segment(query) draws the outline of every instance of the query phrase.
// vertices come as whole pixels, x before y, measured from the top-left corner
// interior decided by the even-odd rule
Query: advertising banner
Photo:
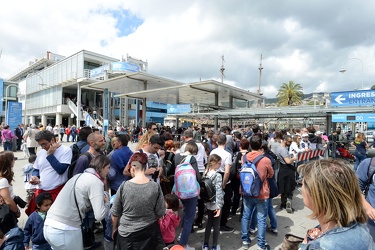
[[[10,126],[11,130],[14,130],[18,125],[22,123],[22,103],[18,102],[8,102],[7,112],[7,116],[6,123],[7,124]]]
[[[178,114],[189,113],[191,112],[191,108],[190,104],[167,104],[167,113],[170,114]]]

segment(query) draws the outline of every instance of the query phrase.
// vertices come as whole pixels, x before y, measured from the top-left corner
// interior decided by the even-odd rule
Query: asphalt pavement
[[[304,206],[300,189],[296,189],[294,193],[293,203],[294,213],[290,214],[284,210],[280,211],[278,208],[280,204],[280,198],[274,198],[274,206],[276,211],[278,224],[278,237],[266,232],[266,239],[272,249],[280,249],[283,238],[286,233],[290,233],[301,236],[304,236],[307,230],[317,225],[317,221],[311,220],[308,216],[311,211]],[[239,214],[230,217],[227,225],[233,227],[235,230],[231,233],[224,233],[219,236],[219,243],[222,250],[233,250],[242,249],[241,243],[242,244],[240,232],[241,226],[239,219]],[[28,163],[27,158],[24,158],[22,150],[14,153],[18,159],[15,164],[14,169],[14,180],[13,185],[15,194],[25,199],[26,193],[24,186],[22,172],[22,167]],[[204,228],[202,229],[195,228],[195,232],[190,235],[188,244],[196,249],[201,249],[204,237]],[[18,225],[22,228],[25,225],[27,218],[26,214],[22,210]],[[257,249],[257,238],[251,237],[252,241],[249,249]],[[129,143],[129,147],[134,151],[136,144]],[[97,233],[97,239],[101,241],[102,235]],[[70,146],[72,143],[63,142],[64,145]],[[96,249],[104,249],[102,246]],[[205,217],[203,226],[205,226]],[[176,235],[180,234],[178,231]]]

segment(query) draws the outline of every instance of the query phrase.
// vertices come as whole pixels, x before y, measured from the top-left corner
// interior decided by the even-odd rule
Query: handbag
[[[81,216],[77,200],[76,195],[75,189],[76,183],[79,178],[82,174],[80,174],[75,181],[73,186],[75,203],[77,208],[81,223],[81,228],[83,243],[84,249],[89,249],[95,245],[95,235],[92,229],[85,226],[83,222],[82,216]]]
[[[298,250],[299,247],[302,242],[303,242],[304,238],[291,234],[285,234],[285,235],[282,242],[281,250]]]

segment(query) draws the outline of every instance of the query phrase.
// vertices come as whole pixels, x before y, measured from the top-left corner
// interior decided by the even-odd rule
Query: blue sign
[[[4,114],[3,113],[3,104],[2,106],[3,102],[3,90],[4,84],[3,79],[0,78],[0,108],[1,106],[0,111],[0,115]]]
[[[333,114],[332,117],[332,122],[375,122],[375,114],[371,113],[357,113],[355,114]]]
[[[22,103],[18,102],[8,102],[7,111],[7,117],[6,124],[8,124],[12,130],[16,128],[18,125],[22,123]]]
[[[126,62],[113,62],[112,65],[112,71],[122,71],[139,72],[141,70],[139,65],[134,64]]]
[[[189,113],[191,112],[191,108],[190,104],[167,104],[167,113],[170,114],[176,114]]]
[[[89,113],[86,117],[86,123],[85,121],[86,125],[86,126],[90,126],[91,125],[90,120],[91,115],[90,117]]]
[[[105,70],[109,70],[109,65],[104,65],[102,66],[101,66],[97,68],[90,70],[90,77],[94,77],[102,75],[105,73]]]
[[[337,92],[333,92],[329,95],[331,95],[331,106],[336,107],[360,106],[375,106],[375,90],[360,90],[362,91],[357,91]]]

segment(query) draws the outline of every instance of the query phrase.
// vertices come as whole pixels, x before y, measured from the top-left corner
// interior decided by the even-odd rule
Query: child
[[[207,202],[205,203],[207,210],[208,219],[205,231],[204,243],[202,249],[207,250],[209,249],[209,241],[211,232],[211,228],[213,228],[213,241],[212,245],[211,250],[216,250],[221,248],[217,245],[220,232],[220,226],[221,210],[223,206],[224,202],[224,196],[222,184],[222,175],[216,172],[220,168],[222,160],[220,156],[216,154],[212,154],[209,158],[206,171],[203,175],[211,179],[212,183],[215,188],[216,192],[216,200],[213,202]]]
[[[37,186],[30,183],[29,182],[32,176],[33,169],[33,165],[36,159],[36,155],[32,154],[29,158],[28,161],[29,163],[23,167],[22,171],[23,171],[25,178],[24,180],[25,184],[25,188],[27,193],[26,197],[27,207],[29,203],[35,192],[36,187]]]
[[[22,152],[23,150],[24,156],[23,158],[27,158],[31,156],[30,155],[27,145],[27,144],[25,140],[22,140],[21,148]]]
[[[40,194],[35,198],[35,202],[37,206],[37,210],[32,213],[29,217],[25,225],[24,230],[24,245],[26,250],[32,249],[28,246],[31,239],[32,245],[33,250],[39,249],[40,250],[48,250],[52,249],[48,242],[45,239],[43,233],[44,222],[48,211],[52,204],[52,196],[47,192],[45,192]]]
[[[180,222],[180,217],[178,214],[179,204],[179,200],[177,196],[173,194],[168,194],[163,198],[165,199],[166,207],[166,211],[165,215],[161,218],[159,219],[159,223],[163,239],[166,246],[175,244],[174,243],[175,237],[175,232]]]

